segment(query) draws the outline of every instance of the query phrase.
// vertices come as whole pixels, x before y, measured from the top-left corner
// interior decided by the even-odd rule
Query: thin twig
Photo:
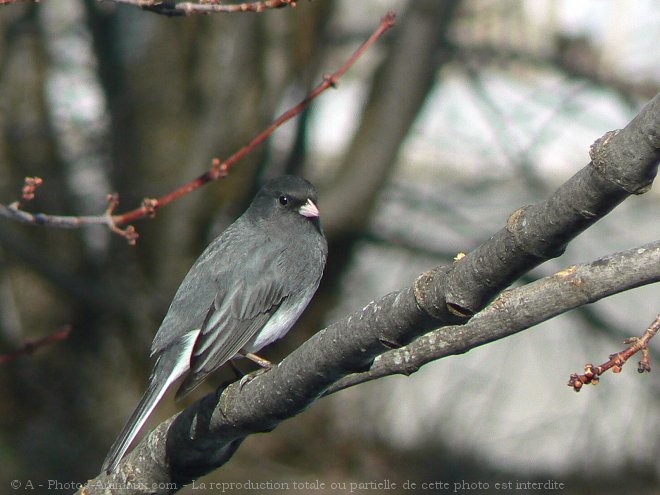
[[[611,368],[614,373],[620,373],[624,364],[634,355],[641,351],[642,357],[638,364],[638,373],[651,372],[650,359],[648,349],[648,342],[660,331],[660,313],[648,328],[641,337],[631,337],[623,342],[631,345],[621,352],[610,355],[608,361],[596,367],[592,364],[585,364],[585,374],[579,374],[575,373],[571,374],[568,384],[571,387],[578,393],[585,384],[598,384],[601,375]]]
[[[221,0],[201,0],[197,2],[169,0],[99,0],[102,1],[111,1],[115,3],[131,5],[139,8],[159,14],[170,16],[178,16],[196,14],[225,13],[253,12],[257,13],[272,9],[297,6],[297,0],[265,0],[224,5],[221,4]],[[4,5],[21,2],[33,1],[37,4],[39,0],[0,0],[0,5]]]
[[[116,193],[108,196],[109,206],[105,214],[94,216],[60,216],[41,213],[30,213],[20,209],[20,202],[15,202],[9,205],[0,204],[0,215],[26,223],[65,228],[78,228],[84,225],[106,225],[114,232],[126,238],[130,244],[134,244],[139,235],[132,225],[122,228],[120,226],[145,217],[154,218],[156,210],[197,189],[226,175],[232,166],[265,140],[279,127],[300,113],[317,97],[327,89],[336,87],[340,78],[344,75],[364,52],[386,31],[395,24],[395,12],[388,12],[372,35],[366,40],[336,72],[324,76],[322,82],[304,99],[278,117],[272,124],[224,161],[214,157],[211,168],[191,181],[158,198],[145,198],[140,207],[121,214],[113,214],[119,202]]]
[[[198,2],[182,1],[142,0],[111,0],[116,3],[133,5],[145,10],[159,14],[169,16],[179,16],[195,14],[227,13],[248,12],[253,12],[257,13],[272,9],[277,9],[287,7],[295,7],[297,4],[296,0],[266,0],[223,5],[219,0],[201,0]]]
[[[126,238],[130,245],[135,244],[138,235],[134,227],[130,225],[122,229],[116,224],[112,215],[119,203],[118,193],[108,195],[108,206],[104,214],[100,215],[80,216],[69,216],[53,215],[42,213],[31,213],[21,209],[21,201],[15,201],[8,205],[0,204],[0,215],[24,223],[42,226],[44,225],[62,228],[78,228],[85,225],[105,225],[114,232]],[[22,192],[22,202],[34,199],[36,188],[42,184],[42,179],[38,177],[26,177]],[[142,205],[148,205],[151,200],[145,199]],[[146,211],[149,216],[148,206]]]
[[[306,97],[302,101],[279,116],[272,124],[224,161],[214,159],[211,169],[192,181],[159,198],[151,200],[149,207],[143,206],[120,215],[113,215],[114,224],[124,224],[148,215],[153,215],[155,210],[196,189],[209,182],[225,176],[232,166],[265,140],[279,127],[300,113],[318,96],[330,87],[336,87],[339,80],[343,75],[372,44],[388,29],[393,26],[395,17],[394,12],[389,12],[382,20],[378,28],[352,55],[337,71],[329,75],[325,75],[322,82]]]
[[[4,364],[21,356],[34,353],[38,349],[50,343],[63,340],[69,337],[72,328],[68,325],[60,330],[44,337],[39,339],[31,340],[26,341],[21,348],[5,354],[0,355],[0,365]]]

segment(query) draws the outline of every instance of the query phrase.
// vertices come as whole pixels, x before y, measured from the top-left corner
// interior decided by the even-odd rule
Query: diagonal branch
[[[660,239],[650,244],[604,257],[591,263],[571,266],[555,274],[532,282],[524,286],[502,292],[490,305],[476,315],[464,326],[447,326],[422,336],[403,348],[392,350],[379,356],[368,371],[350,375],[337,382],[326,391],[325,395],[362,383],[394,374],[410,375],[427,363],[449,356],[463,353],[473,348],[513,335],[570,310],[615,294],[644,285],[660,282]]]
[[[211,168],[201,175],[185,184],[158,198],[145,198],[140,207],[121,214],[113,213],[118,204],[118,196],[114,194],[108,196],[109,204],[108,209],[103,215],[87,216],[63,216],[40,213],[30,213],[20,208],[20,201],[7,205],[0,204],[0,216],[30,224],[66,228],[76,228],[92,224],[108,226],[111,230],[125,237],[133,245],[139,235],[131,224],[124,228],[120,227],[138,219],[153,217],[158,209],[207,184],[225,176],[232,166],[262,143],[279,127],[303,111],[315,98],[328,89],[336,87],[339,80],[382,34],[395,24],[395,12],[388,12],[368,39],[360,45],[344,64],[336,72],[324,76],[323,80],[308,96],[274,120],[272,124],[225,160],[214,159]],[[39,178],[27,178],[23,191],[23,198],[27,199],[26,190],[34,179],[38,179],[40,183],[32,185],[30,200],[34,197],[34,189],[42,183]]]
[[[632,194],[641,194],[649,190],[656,175],[660,158],[660,92],[640,112],[624,129],[607,133],[593,144],[590,151],[592,161],[555,191],[546,201],[517,209],[509,218],[506,226],[487,241],[459,261],[455,268],[445,275],[443,270],[432,270],[418,279],[416,288],[428,288],[432,293],[431,299],[420,298],[420,305],[429,313],[442,320],[450,314],[468,317],[479,311],[503,289],[523,274],[547,260],[560,256],[570,241],[613,209]]]
[[[270,431],[283,420],[301,412],[320,397],[363,382],[394,374],[411,374],[426,363],[448,356],[464,353],[474,348],[516,333],[578,306],[611,295],[660,280],[660,241],[606,257],[589,264],[572,266],[554,275],[505,292],[464,326],[448,326],[425,335],[403,348],[386,352],[377,359],[368,372],[353,374],[328,386],[337,378],[361,367],[372,352],[382,352],[388,349],[378,339],[379,325],[390,326],[381,313],[387,313],[390,306],[396,306],[400,293],[391,294],[321,331],[269,372],[257,377],[242,388],[236,383],[203,398],[181,413],[164,422],[148,435],[122,463],[119,473],[108,476],[103,473],[91,483],[90,487],[127,486],[137,482],[153,486],[175,484],[177,488],[225,463],[233,454],[245,437],[252,433]],[[357,337],[353,324],[369,320],[372,335]],[[102,493],[90,489],[87,494]],[[129,490],[120,493],[140,493]],[[137,472],[145,473],[134,479]]]
[[[135,482],[145,483],[155,493],[168,493],[227,462],[246,437],[253,433],[270,431],[285,419],[302,412],[344,377],[371,369],[376,357],[396,347],[402,347],[432,329],[465,322],[519,276],[547,259],[560,255],[569,241],[606,214],[631,194],[648,191],[656,173],[660,156],[660,98],[658,94],[625,129],[607,135],[592,147],[592,162],[565,183],[548,200],[515,211],[504,229],[449,267],[438,267],[421,275],[413,285],[387,295],[320,331],[270,371],[258,375],[243,388],[236,383],[203,398],[157,427],[121,462],[117,472],[101,475],[86,487],[86,493],[137,493]],[[486,333],[486,339],[475,344],[469,334],[463,334],[454,330],[463,344],[461,352],[501,337]],[[520,299],[514,314],[533,322],[533,307]],[[493,304],[495,308],[518,292],[510,291]],[[657,250],[653,250],[652,267],[658,268]],[[571,269],[561,275],[579,285],[578,279],[570,279]],[[652,277],[635,284],[648,283],[658,279]]]
[[[159,198],[151,200],[150,204],[113,217],[116,224],[123,224],[153,214],[157,208],[164,206],[208,182],[213,181],[225,175],[232,166],[265,140],[279,127],[300,113],[318,96],[327,89],[336,87],[340,78],[346,73],[363,53],[386,31],[394,25],[396,15],[390,11],[381,21],[379,25],[369,38],[361,44],[346,62],[334,73],[324,76],[322,82],[307,96],[300,102],[279,116],[272,124],[224,161],[215,160],[211,169],[196,179]]]

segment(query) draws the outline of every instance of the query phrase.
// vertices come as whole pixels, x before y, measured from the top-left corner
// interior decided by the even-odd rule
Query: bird
[[[246,356],[267,369],[271,364],[256,354],[259,350],[284,336],[298,319],[318,288],[326,262],[328,250],[326,238],[320,222],[316,190],[310,182],[300,177],[285,175],[267,181],[257,193],[246,211],[209,244],[192,266],[180,285],[152,342],[150,355],[156,359],[146,391],[107,455],[102,468],[108,474],[115,469],[144,424],[169,387],[180,378],[184,377],[176,393],[177,400],[190,392],[208,376],[234,357]]]

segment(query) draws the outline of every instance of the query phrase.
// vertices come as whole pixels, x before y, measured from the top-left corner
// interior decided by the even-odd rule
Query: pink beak
[[[302,215],[309,218],[319,217],[319,211],[316,205],[309,198],[304,205],[300,207],[299,212]]]

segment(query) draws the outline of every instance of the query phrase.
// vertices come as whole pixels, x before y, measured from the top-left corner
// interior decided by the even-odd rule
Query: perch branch
[[[452,355],[463,353],[467,350],[520,332],[560,314],[611,295],[643,285],[660,281],[660,239],[650,244],[604,257],[591,263],[571,266],[555,274],[532,282],[524,286],[502,292],[491,304],[462,326],[449,326],[438,329],[420,337],[404,347],[386,352],[378,357],[368,371],[352,374],[340,380],[327,390],[325,395],[362,383],[390,375],[410,375],[427,363]]]
[[[110,474],[102,473],[87,485],[85,495],[118,493],[124,495],[141,493],[139,488],[169,486],[168,490],[154,488],[153,493],[170,493],[228,461],[247,435],[270,431],[282,421],[303,411],[320,397],[358,383],[342,381],[341,376],[364,378],[359,383],[394,373],[410,374],[427,362],[451,355],[464,353],[473,348],[518,332],[578,305],[660,280],[660,242],[649,245],[613,255],[590,264],[571,267],[550,277],[507,291],[464,326],[450,326],[421,337],[408,346],[394,351],[388,349],[397,338],[392,336],[404,330],[414,332],[410,325],[424,324],[423,317],[410,315],[418,310],[411,306],[409,289],[392,293],[320,331],[268,372],[258,374],[243,388],[236,382],[202,398],[180,413],[163,422],[143,439],[122,461],[117,471]],[[371,366],[371,372],[388,363],[392,366],[390,372],[379,375],[349,374],[369,366],[374,354],[385,353]],[[655,272],[649,273],[642,267],[655,266]],[[557,303],[556,296],[566,297]]]
[[[391,293],[321,330],[268,372],[259,374],[243,388],[235,383],[206,396],[152,430],[121,462],[116,471],[110,474],[102,473],[85,487],[85,494],[105,493],[140,493],[122,488],[137,480],[153,489],[153,493],[170,493],[227,462],[246,437],[254,433],[270,431],[285,419],[301,413],[344,377],[370,370],[377,357],[397,347],[403,347],[426,333],[444,326],[466,323],[470,312],[451,302],[453,294],[464,294],[475,313],[481,311],[489,300],[507,287],[515,274],[522,274],[550,257],[558,256],[569,241],[605,215],[631,194],[645,192],[650,188],[660,160],[660,95],[657,95],[625,128],[598,141],[592,150],[592,162],[562,185],[549,199],[514,212],[505,228],[449,267],[438,267],[421,275],[412,285]],[[486,326],[482,340],[473,341],[474,335],[461,333],[461,326],[452,328],[460,342],[454,353],[466,352],[470,348],[499,338],[491,326]],[[514,303],[522,320],[533,321],[534,307],[522,299]],[[648,251],[657,258],[639,271],[643,275],[659,267],[657,246]],[[577,286],[582,283],[581,278],[572,278],[570,269],[560,274]],[[621,272],[613,271],[614,280],[623,279]],[[118,486],[123,489],[114,492],[107,486]],[[505,302],[508,291],[496,301]],[[590,299],[585,289],[583,305]],[[641,257],[648,246],[637,250]],[[490,266],[496,266],[502,273],[494,272]],[[511,323],[505,318],[502,325]]]

